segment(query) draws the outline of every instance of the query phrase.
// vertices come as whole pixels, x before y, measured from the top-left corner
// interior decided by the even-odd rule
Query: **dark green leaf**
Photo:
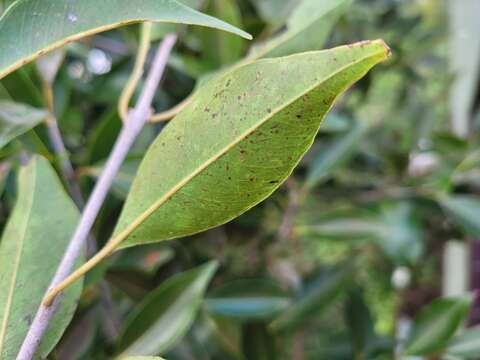
[[[293,329],[309,323],[312,319],[313,315],[317,316],[330,306],[336,299],[338,295],[344,291],[346,287],[350,284],[352,275],[353,267],[347,266],[344,268],[336,271],[324,279],[295,303],[288,308],[270,324],[269,328],[274,331],[277,332]]]
[[[205,301],[205,305],[208,311],[212,314],[235,318],[241,320],[269,320],[288,306],[290,302],[290,298],[280,286],[272,281],[256,279],[254,280],[240,280],[227,283],[214,290]]]
[[[451,215],[453,219],[466,233],[475,238],[478,238],[480,234],[480,200],[474,196],[464,195],[455,196],[443,197],[439,199],[439,200],[444,209]]]
[[[146,355],[154,355],[165,352],[173,346],[188,331],[203,300],[203,295],[217,267],[216,263],[212,262],[195,269],[177,275],[163,283],[146,298],[133,312],[126,321],[126,325],[120,340],[120,347],[124,356],[133,354]]]
[[[338,168],[345,164],[345,162],[349,160],[357,148],[359,142],[367,133],[369,126],[363,122],[357,122],[354,126],[348,133],[340,135],[340,136],[327,146],[321,149],[319,154],[310,167],[306,182],[306,186],[311,188],[328,177]]]
[[[410,338],[406,345],[406,354],[419,356],[435,354],[445,348],[452,337],[467,315],[472,301],[472,296],[466,296],[462,298],[444,298],[436,300],[421,310],[415,320],[411,333]]]

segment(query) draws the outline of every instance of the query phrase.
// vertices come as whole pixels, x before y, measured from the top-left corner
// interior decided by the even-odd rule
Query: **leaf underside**
[[[92,0],[73,1],[69,0],[19,0],[6,10],[0,19],[0,79],[4,77],[11,72],[45,54],[68,43],[93,34],[126,25],[143,21],[189,24],[210,27],[230,32],[249,39],[250,35],[224,22],[196,11],[174,0],[104,0],[100,1]]]
[[[123,247],[191,235],[227,222],[264,200],[288,177],[312,143],[322,120],[338,96],[374,66],[388,57],[389,51],[383,41],[369,41],[325,51],[313,52],[275,59],[260,60],[232,71],[210,82],[157,138],[143,159],[115,231],[114,237],[126,239],[119,247]]]

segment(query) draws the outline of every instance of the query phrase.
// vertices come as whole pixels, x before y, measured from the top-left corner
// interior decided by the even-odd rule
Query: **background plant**
[[[53,322],[52,329],[59,329],[42,351],[57,359],[109,358],[119,354],[159,354],[168,359],[391,359],[400,354],[467,359],[478,356],[478,329],[459,331],[471,308],[472,296],[440,298],[442,246],[451,239],[476,238],[478,231],[476,124],[479,118],[477,92],[478,47],[471,40],[466,47],[446,25],[449,17],[458,12],[437,0],[398,2],[379,0],[333,1],[254,1],[214,0],[183,2],[254,34],[254,45],[238,36],[206,28],[153,24],[151,38],[155,41],[174,31],[180,36],[153,104],[160,114],[153,118],[164,121],[193,101],[189,95],[209,97],[216,80],[244,64],[263,58],[273,58],[381,37],[391,46],[393,57],[386,65],[370,73],[338,103],[321,128],[313,147],[285,184],[267,200],[226,225],[182,239],[120,250],[85,276],[81,296],[78,283],[65,295],[80,299],[77,309],[65,308],[64,325]],[[23,67],[1,80],[2,160],[2,223],[27,221],[26,209],[31,209],[31,224],[38,226],[24,237],[48,239],[56,246],[37,242],[30,250],[35,261],[25,276],[42,270],[36,264],[45,264],[50,279],[79,216],[49,163],[65,178],[65,157],[52,144],[44,118],[54,114],[67,147],[81,195],[87,197],[103,168],[123,123],[118,113],[118,102],[132,69],[140,38],[140,27],[134,25],[103,33],[69,45],[60,54]],[[125,160],[91,233],[101,246],[110,239],[141,160],[165,123],[147,123]],[[453,134],[449,122],[451,113],[464,118],[454,122],[470,124],[467,139]],[[137,174],[137,179],[152,179],[163,171],[161,163]],[[460,80],[448,68],[449,62],[471,75]],[[19,165],[33,154],[41,154],[46,160],[35,156],[25,168]],[[10,229],[6,226],[1,244],[3,252]],[[51,224],[44,218],[56,219],[55,212],[63,222]],[[447,44],[453,38],[457,47],[452,52]],[[39,303],[42,293],[27,296]],[[202,108],[205,117],[212,117],[209,107]],[[142,234],[139,240],[155,240],[156,232],[149,238]],[[470,68],[461,60],[469,57]],[[154,158],[164,156],[161,148]],[[21,322],[27,328],[32,319]]]

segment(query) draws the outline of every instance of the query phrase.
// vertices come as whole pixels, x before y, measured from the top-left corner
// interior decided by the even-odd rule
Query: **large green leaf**
[[[473,328],[465,330],[454,338],[450,344],[447,350],[447,354],[458,357],[462,359],[478,359],[478,355],[480,354],[480,327],[478,326]]]
[[[172,347],[188,331],[203,300],[203,295],[217,267],[215,261],[184,273],[177,275],[163,283],[142,302],[134,311],[127,320],[125,329],[121,337],[120,344],[122,355],[155,355],[163,353]]]
[[[277,59],[262,60],[242,67],[211,81],[158,137],[144,157],[121,215],[111,244],[123,247],[189,235],[226,223],[265,199],[288,177],[312,143],[322,120],[338,96],[374,66],[388,57],[388,47],[380,40],[359,43],[326,51],[313,52]]]
[[[1,148],[17,137],[25,133],[43,121],[47,116],[47,111],[31,107],[27,105],[21,104],[6,100],[0,100],[0,148]]]
[[[444,298],[436,300],[420,311],[416,319],[410,335],[410,339],[407,343],[405,352],[409,355],[416,355],[420,356],[433,354],[445,348],[452,337],[468,313],[472,300],[472,296],[466,296],[461,298]]]
[[[18,351],[58,265],[79,219],[79,215],[75,206],[64,191],[60,182],[48,162],[40,157],[35,157],[30,161],[29,165],[21,170],[19,178],[19,194],[15,207],[6,227],[0,245],[0,359],[13,359]],[[60,307],[40,346],[39,354],[44,359],[59,339],[72,317],[83,285],[79,282],[67,291]]]
[[[104,0],[100,1],[92,0],[75,1],[65,0],[20,0],[6,10],[0,19],[0,78],[44,54],[68,43],[96,33],[136,22],[144,21],[192,24],[221,29],[247,38],[251,38],[248,34],[219,20],[200,13],[174,0]]]
[[[353,266],[345,266],[344,268],[337,270],[327,275],[317,284],[293,305],[287,308],[285,312],[281,314],[270,324],[270,329],[276,332],[281,332],[287,330],[291,330],[309,323],[314,317],[320,314],[333,303],[339,294],[342,293],[351,282]]]
[[[304,51],[321,49],[324,45],[333,27],[341,15],[346,11],[352,0],[303,0],[293,12],[286,25],[286,30],[272,39],[262,44],[255,46],[252,50],[251,56],[255,58],[266,57],[276,57],[288,55]]]
[[[261,279],[253,279],[251,280],[243,280],[233,281],[225,284],[211,292],[205,302],[205,306],[208,311],[213,314],[232,318],[244,321],[249,320],[269,320],[287,307],[290,303],[291,299],[279,285],[272,281]]]

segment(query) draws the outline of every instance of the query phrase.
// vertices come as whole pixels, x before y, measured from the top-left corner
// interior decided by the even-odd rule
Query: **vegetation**
[[[0,359],[160,359],[325,359],[397,359],[420,355],[427,359],[476,359],[480,352],[479,327],[466,327],[478,323],[475,294],[442,295],[442,282],[448,270],[442,266],[445,245],[453,240],[469,245],[480,233],[478,124],[480,120],[478,84],[480,49],[475,15],[479,9],[475,1],[465,2],[365,0],[114,0],[94,1],[0,0],[0,221],[3,228],[0,249]]]

